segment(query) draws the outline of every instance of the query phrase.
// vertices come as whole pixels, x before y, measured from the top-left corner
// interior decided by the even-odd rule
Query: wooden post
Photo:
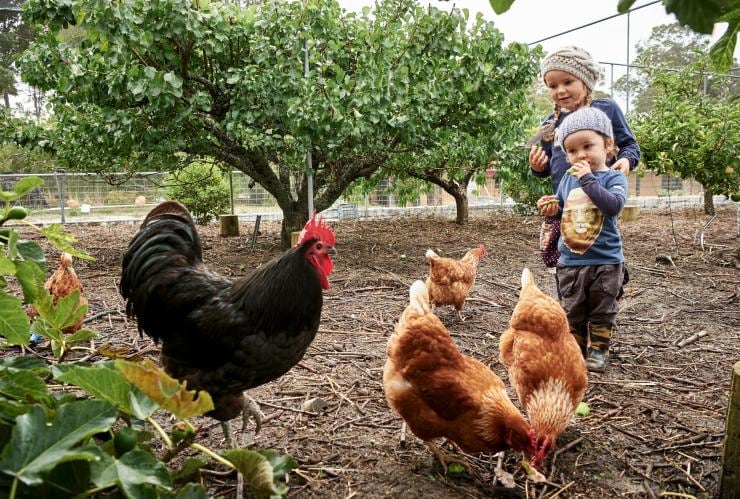
[[[220,235],[223,237],[230,237],[239,236],[239,229],[238,216],[234,214],[225,214],[220,216]]]
[[[297,245],[298,238],[300,234],[300,231],[293,231],[295,232],[291,232],[291,247],[295,247],[296,243]]]
[[[720,480],[720,499],[740,499],[740,360],[733,367],[726,423],[722,465]]]
[[[639,211],[638,206],[632,206],[628,205],[623,208],[621,215],[621,219],[624,221],[634,221],[638,219]]]

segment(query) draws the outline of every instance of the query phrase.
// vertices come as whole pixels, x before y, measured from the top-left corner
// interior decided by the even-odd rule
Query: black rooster
[[[137,317],[139,330],[162,344],[161,358],[165,371],[179,380],[187,380],[189,388],[209,391],[216,409],[206,414],[222,422],[226,438],[231,441],[228,421],[243,412],[245,425],[250,415],[255,417],[258,432],[262,417],[257,406],[243,391],[266,383],[283,375],[300,361],[317,333],[323,304],[322,290],[329,287],[328,276],[334,267],[331,257],[335,252],[335,239],[332,229],[314,216],[303,229],[296,246],[240,279],[232,280],[208,270],[203,263],[201,242],[190,214],[185,207],[174,201],[160,203],[149,213],[131,242],[123,258],[120,291],[126,302],[126,314]]]

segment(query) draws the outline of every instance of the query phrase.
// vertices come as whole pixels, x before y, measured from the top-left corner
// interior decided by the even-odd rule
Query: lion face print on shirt
[[[571,190],[565,201],[561,224],[561,231],[564,243],[568,249],[577,254],[584,254],[595,242],[601,232],[604,221],[604,216],[596,207],[581,187]]]

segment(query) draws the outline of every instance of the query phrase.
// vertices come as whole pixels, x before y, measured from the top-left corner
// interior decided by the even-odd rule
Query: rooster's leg
[[[226,444],[228,448],[238,448],[234,439],[232,429],[229,421],[222,421],[221,426]]]
[[[446,476],[448,469],[447,463],[453,463],[455,458],[445,453],[436,445],[431,441],[425,441],[425,443],[439,461],[443,468]]]
[[[242,413],[242,435],[245,431],[248,423],[250,419],[254,419],[255,423],[255,434],[259,433],[265,415],[262,413],[258,404],[254,399],[246,395]]]
[[[221,425],[224,435],[225,440],[228,447],[233,449],[238,448],[233,436],[233,433],[231,429],[230,421],[222,421]],[[244,495],[244,479],[242,473],[237,472],[236,499],[243,499]]]

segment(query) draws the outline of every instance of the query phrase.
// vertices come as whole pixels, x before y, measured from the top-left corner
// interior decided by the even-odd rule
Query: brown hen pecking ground
[[[444,477],[428,449],[409,432],[404,448],[399,444],[401,421],[386,405],[381,385],[386,341],[407,301],[409,285],[428,271],[424,253],[430,247],[443,256],[460,257],[473,245],[485,242],[488,252],[465,308],[466,322],[457,323],[453,307],[437,310],[462,352],[482,360],[506,380],[505,369],[498,362],[498,341],[515,305],[522,267],[529,266],[542,289],[554,295],[554,278],[542,266],[536,249],[541,218],[494,212],[473,216],[468,226],[459,226],[447,217],[403,217],[391,219],[343,221],[335,223],[338,253],[325,302],[320,332],[301,364],[279,380],[250,392],[270,419],[256,439],[248,429],[251,445],[290,453],[301,463],[300,474],[292,473],[290,497],[427,497],[444,498],[493,496],[492,475],[496,458],[460,456],[468,471]],[[519,497],[584,497],[648,497],[667,490],[703,497],[716,497],[731,366],[740,359],[740,259],[735,206],[724,206],[712,221],[698,209],[643,211],[638,221],[621,223],[631,281],[626,289],[608,372],[590,377],[586,398],[592,415],[575,419],[558,440],[560,452],[546,463],[547,484],[526,484],[512,454],[507,457],[507,470],[516,474]],[[77,261],[75,266],[90,302],[89,316],[110,308],[123,309],[117,290],[121,255],[137,226],[131,225],[68,227],[96,262]],[[241,238],[221,239],[217,225],[201,227],[206,265],[222,274],[237,276],[279,253],[279,224],[264,224],[255,250],[249,249],[249,224],[243,224]],[[99,333],[98,346],[104,342],[156,360],[158,349],[146,338],[138,338],[135,325],[116,313],[87,324]],[[206,477],[211,495],[232,497],[235,478]],[[302,413],[302,402],[315,396],[326,400],[329,408],[316,417]],[[202,440],[214,448],[224,445],[216,428]],[[706,334],[685,346],[676,345],[698,333]]]

